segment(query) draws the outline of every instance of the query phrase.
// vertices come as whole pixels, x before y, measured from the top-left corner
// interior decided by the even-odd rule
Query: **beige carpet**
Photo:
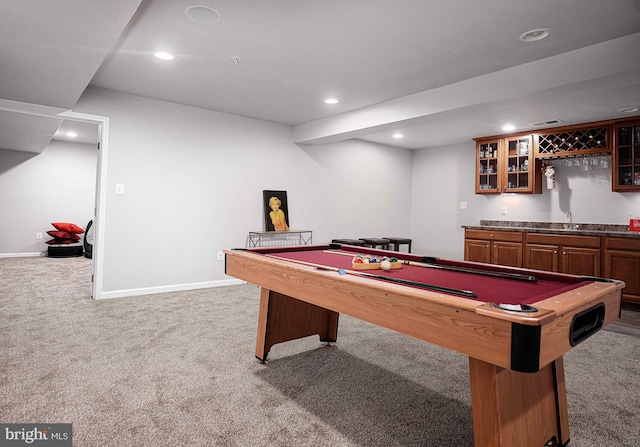
[[[342,315],[337,345],[323,348],[316,337],[274,346],[267,366],[258,364],[253,358],[259,290],[250,285],[98,301],[90,299],[91,262],[84,258],[0,258],[0,422],[73,423],[75,447],[122,446],[346,446],[473,446],[467,359],[463,356]],[[571,447],[593,447],[605,445],[637,447],[640,436],[640,338],[602,330],[565,356],[571,428]]]

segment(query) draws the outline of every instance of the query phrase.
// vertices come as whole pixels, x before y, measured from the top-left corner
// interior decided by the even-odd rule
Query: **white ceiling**
[[[640,0],[467,0],[445,2],[409,0],[143,0],[61,0],[54,2],[3,2],[0,6],[0,144],[0,148],[41,152],[43,140],[30,142],[24,129],[32,128],[35,135],[52,135],[50,122],[34,122],[33,104],[45,106],[47,111],[72,109],[87,85],[295,126],[295,142],[310,144],[356,138],[413,149],[455,144],[477,137],[500,134],[503,123],[512,122],[520,132],[533,130],[529,123],[557,119],[567,124],[622,117],[622,107],[640,107]],[[198,23],[187,16],[184,9],[193,4],[211,6],[221,15],[215,23]],[[518,39],[523,32],[538,28],[551,28],[550,38],[526,44]],[[151,55],[157,49],[175,53],[174,61],[159,61]],[[337,105],[327,105],[322,100],[330,95],[341,100]],[[400,141],[390,137],[397,130],[405,135]],[[56,118],[64,130],[73,123]],[[12,129],[23,129],[19,135],[12,135]]]

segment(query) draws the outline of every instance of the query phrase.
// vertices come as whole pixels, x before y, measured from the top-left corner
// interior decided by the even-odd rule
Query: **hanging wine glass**
[[[586,156],[583,160],[583,166],[582,164],[583,171],[589,171],[590,169],[590,163],[588,158]]]

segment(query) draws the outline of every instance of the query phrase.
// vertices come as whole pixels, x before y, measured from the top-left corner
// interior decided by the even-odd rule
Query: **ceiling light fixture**
[[[328,98],[323,101],[327,104],[336,104],[340,101],[338,99],[332,98]]]
[[[154,53],[154,55],[155,57],[161,60],[170,61],[175,59],[175,57],[170,53],[163,51],[158,51]]]
[[[221,15],[214,9],[208,6],[200,5],[190,5],[185,10],[185,14],[191,19],[197,22],[202,23],[215,23],[221,19]]]
[[[619,108],[618,112],[623,113],[633,113],[638,111],[639,110],[640,110],[638,107],[625,107],[620,109]]]
[[[396,139],[400,139],[403,138],[403,134],[399,133],[396,133],[391,136]]]
[[[519,39],[524,42],[533,42],[545,39],[551,34],[551,30],[546,28],[541,28],[537,29],[531,30],[520,35]]]
[[[75,132],[71,131],[66,133],[66,136],[73,138],[77,137],[79,135]]]
[[[516,127],[512,124],[505,124],[502,128],[503,131],[511,131],[515,130]]]

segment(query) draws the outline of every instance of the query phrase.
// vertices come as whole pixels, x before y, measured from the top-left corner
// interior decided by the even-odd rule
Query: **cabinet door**
[[[476,157],[476,194],[496,194],[502,192],[502,178],[501,178],[503,167],[501,141],[500,139],[492,139],[478,141],[476,147],[477,152]]]
[[[504,170],[502,171],[504,192],[533,193],[541,193],[541,161],[534,158],[534,140],[532,135],[527,135],[508,138],[504,139]]]
[[[518,243],[498,241],[494,241],[491,253],[491,263],[494,264],[517,267],[522,267],[523,262],[522,249],[522,244]]]
[[[538,270],[557,272],[559,271],[559,246],[553,245],[526,244],[525,249],[525,267]]]
[[[569,247],[562,247],[562,272],[570,274],[592,276],[600,276],[600,250],[596,249]]]
[[[615,127],[615,143],[612,155],[612,177],[613,175],[612,187],[613,191],[623,192],[626,191],[640,191],[640,122],[634,122],[636,123],[622,124]]]
[[[466,239],[465,242],[465,261],[477,262],[484,263],[491,263],[491,242],[487,240],[474,240]]]
[[[616,279],[624,281],[626,286],[623,292],[623,300],[640,304],[640,252],[609,250],[605,250],[605,255],[604,276],[608,278]]]

